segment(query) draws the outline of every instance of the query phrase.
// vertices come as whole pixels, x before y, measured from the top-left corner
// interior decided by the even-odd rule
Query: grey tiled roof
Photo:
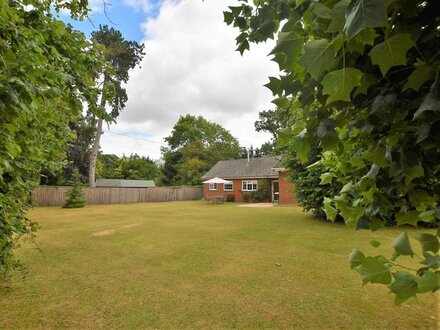
[[[220,161],[204,175],[202,176],[202,180],[206,180],[215,177],[219,177],[225,179],[254,178],[276,178],[278,175],[274,168],[279,168],[281,159],[278,155],[274,157],[252,158],[248,159],[244,159]]]

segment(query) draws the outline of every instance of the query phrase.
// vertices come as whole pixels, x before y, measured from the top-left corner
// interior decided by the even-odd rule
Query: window
[[[209,190],[213,190],[213,191],[217,190],[217,183],[209,183]]]
[[[224,191],[233,191],[233,184],[231,183],[229,184],[225,183],[224,186]]]
[[[248,181],[242,181],[242,191],[257,191],[257,180],[250,180]]]

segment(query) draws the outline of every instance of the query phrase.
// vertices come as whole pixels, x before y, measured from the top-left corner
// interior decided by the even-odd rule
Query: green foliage
[[[119,157],[115,155],[105,154],[99,154],[97,164],[97,178],[118,179],[147,180],[155,180],[159,174],[159,169],[156,163],[148,157],[142,157],[136,154],[133,154],[128,157],[126,156]]]
[[[141,157],[136,154],[127,157],[125,156],[120,159],[119,169],[123,179],[146,180],[154,180],[158,174],[158,169],[157,164],[148,157]]]
[[[408,236],[406,232],[402,232],[398,237],[397,236],[393,243],[393,247],[395,250],[393,259],[394,258],[395,260],[398,256],[403,255],[408,255],[412,257],[413,257],[414,253],[410,244]]]
[[[314,40],[310,42],[304,46],[304,51],[303,55],[299,58],[298,63],[308,70],[308,71],[313,78],[317,78],[321,75],[324,70],[327,70],[334,66],[335,58],[335,48],[332,43],[325,39],[318,40]],[[301,44],[299,41],[299,51],[301,51]],[[298,38],[298,41],[302,40]],[[291,54],[288,55],[292,56]]]
[[[273,142],[269,141],[270,142],[263,143],[260,148],[256,147],[255,149],[252,145],[249,147],[241,147],[240,150],[240,154],[239,158],[244,159],[248,157],[251,158],[257,158],[269,156],[274,156],[278,155],[277,150]]]
[[[269,141],[264,143],[263,143],[259,149],[259,154],[261,157],[268,156],[275,156],[279,154],[277,149],[273,143]]]
[[[128,82],[129,76],[129,71],[137,66],[141,61],[144,54],[144,44],[139,45],[137,42],[125,40],[121,33],[117,30],[106,25],[102,26],[100,25],[99,30],[92,33],[92,38],[93,42],[101,46],[105,65],[101,69],[100,74],[103,80],[101,90],[101,98],[99,106],[101,113],[96,122],[96,130],[89,163],[89,186],[95,187],[95,176],[97,160],[102,132],[103,119],[114,120],[118,117],[121,110],[124,109],[128,97],[124,85]],[[106,114],[106,105],[110,106],[111,110],[110,114]]]
[[[271,201],[271,181],[268,179],[259,179],[257,185],[257,190],[255,191],[244,191],[240,189],[240,192],[242,196],[244,202],[248,203],[252,203],[267,202]]]
[[[80,175],[79,170],[75,168],[73,171],[72,176],[70,183],[72,187],[65,193],[66,199],[66,201],[62,208],[81,208],[85,206],[86,205],[86,201],[83,196],[83,192],[82,185],[80,179]]]
[[[438,253],[439,243],[439,236],[428,234],[419,234],[416,238],[420,243],[423,254],[425,258],[419,263],[426,265],[417,269],[412,269],[398,263],[396,259],[402,256],[413,257],[415,253],[411,245],[410,240],[406,232],[398,236],[393,243],[393,247],[395,251],[391,258],[386,258],[380,255],[373,257],[367,257],[360,251],[354,249],[350,256],[350,260],[351,268],[356,270],[361,275],[364,284],[369,283],[380,283],[388,285],[391,292],[395,294],[395,303],[399,304],[412,297],[415,297],[417,293],[421,293],[434,292],[440,289],[440,276],[438,259],[428,252]],[[378,247],[380,242],[375,241],[374,247]],[[412,270],[414,274],[408,272],[408,270]],[[405,271],[400,270],[405,268]]]
[[[421,245],[422,250],[426,252],[429,251],[429,252],[438,253],[438,252],[440,248],[439,239],[435,236],[430,234],[424,233],[420,233],[420,234],[416,236],[416,238],[419,242]]]
[[[241,191],[241,193],[243,200],[245,203],[249,203],[252,202],[252,193],[248,192]]]
[[[319,218],[326,219],[327,211],[334,209],[332,220],[341,220],[341,216],[337,216],[337,211],[333,207],[323,204],[326,197],[331,197],[337,194],[342,186],[337,180],[333,180],[334,174],[326,172],[326,168],[320,164],[311,165],[320,160],[320,148],[317,146],[306,155],[307,159],[307,163],[303,163],[297,160],[297,150],[286,142],[282,143],[283,135],[290,126],[289,122],[296,123],[299,113],[290,114],[290,109],[292,102],[288,101],[288,105],[284,107],[278,107],[274,110],[263,111],[259,113],[259,120],[255,122],[256,131],[265,131],[273,134],[273,141],[278,140],[278,145],[274,146],[272,152],[275,154],[283,154],[283,158],[284,166],[290,169],[289,174],[289,180],[295,184],[295,195],[299,205],[303,207],[305,211],[311,211]],[[323,176],[327,179],[322,180]],[[286,137],[289,139],[290,135]]]
[[[255,123],[255,128],[257,132],[263,131],[267,132],[271,134],[275,140],[280,131],[287,129],[289,118],[289,103],[285,106],[277,106],[276,110],[271,110],[261,111],[259,114],[259,119]]]
[[[120,159],[117,155],[109,154],[105,154],[99,153],[97,159],[97,165],[96,176],[99,178],[118,179],[123,178],[119,167]]]
[[[271,181],[268,179],[260,179],[262,180],[258,180],[258,190],[253,192],[252,193],[251,195],[252,201],[259,202],[269,202],[271,199]]]
[[[202,175],[206,173],[210,167],[207,162],[203,160],[196,156],[194,157],[189,157],[182,154],[182,159],[183,159],[182,163],[178,164],[176,168],[177,168],[177,173],[174,178],[175,182],[181,185],[200,185],[201,181],[200,179]],[[189,146],[194,148],[194,145]],[[187,150],[184,151],[186,154]]]
[[[163,169],[163,184],[172,185],[199,185],[201,182],[201,176],[220,160],[235,159],[240,157],[241,149],[237,139],[221,126],[215,123],[210,122],[200,116],[185,115],[187,116],[181,116],[174,126],[170,136],[164,138],[169,146],[161,149],[164,162]]]
[[[340,191],[341,185],[337,180],[333,180],[333,176],[328,176],[326,172],[326,168],[320,164],[314,165],[312,164],[318,160],[319,151],[315,149],[315,154],[308,163],[302,163],[296,159],[296,152],[290,148],[285,150],[285,159],[284,164],[289,170],[289,178],[295,185],[295,196],[299,204],[306,211],[311,211],[316,216],[321,219],[329,219],[333,221],[342,221],[341,217],[337,215],[337,210],[332,207],[329,203],[324,203],[327,197],[332,197]],[[322,179],[327,176],[326,180]]]
[[[384,42],[376,45],[374,47],[369,53],[372,63],[379,66],[383,76],[388,72],[390,68],[401,65],[406,65],[406,55],[409,49],[415,46],[415,44],[411,37],[410,33],[401,33],[393,36],[389,38],[385,38]]]
[[[333,102],[338,101],[350,101],[350,95],[354,88],[361,85],[362,73],[360,70],[352,68],[342,68],[341,70],[333,71],[326,74],[322,81],[323,90],[322,91],[323,94],[328,96],[326,103],[327,105]]]
[[[351,39],[368,27],[384,27],[388,25],[387,7],[396,0],[358,0],[354,1],[351,1],[346,10],[346,19],[344,27],[348,39]],[[349,3],[344,1],[344,5]]]
[[[138,44],[137,42],[125,40],[120,31],[106,25],[99,26],[99,30],[92,33],[92,40],[98,44],[103,46],[103,56],[106,64],[101,73],[104,77],[104,85],[102,93],[106,94],[108,104],[111,105],[111,117],[114,119],[118,117],[119,113],[125,106],[127,99],[126,91],[122,84],[128,82],[130,70],[140,63],[144,54],[144,44]]]
[[[177,165],[182,159],[182,152],[172,151],[168,148],[161,148],[163,163],[162,169],[161,184],[166,185],[173,185],[173,181],[177,174]]]
[[[250,11],[248,1],[243,0],[225,15],[225,21],[241,29],[236,43],[242,52],[250,42],[261,42],[271,38],[276,39],[276,46],[271,54],[282,72],[280,78],[270,77],[267,85],[277,99],[293,98],[289,111],[295,118],[283,133],[283,139],[299,160],[306,163],[316,145],[322,149],[321,164],[329,174],[322,179],[340,182],[342,190],[325,201],[325,209],[332,220],[337,214],[358,228],[369,228],[374,230],[391,223],[416,225],[422,221],[437,226],[440,221],[440,121],[440,82],[439,78],[440,60],[440,44],[436,42],[440,37],[438,4],[434,1],[410,0],[323,0],[318,2],[305,0],[289,1],[265,0],[260,2]],[[421,279],[424,273],[434,269],[431,263],[433,256],[425,259],[428,269],[421,268],[410,273],[405,269],[386,275],[394,285],[391,290],[398,297],[397,302],[413,294],[414,290],[410,282]],[[381,258],[365,257],[368,262],[362,269],[361,275],[369,281],[370,270],[382,268],[378,281],[385,282]],[[395,243],[396,254],[408,253],[405,237],[401,235]],[[404,296],[401,289],[408,288],[408,295]]]
[[[374,283],[389,284],[391,281],[391,273],[388,266],[383,262],[381,257],[364,257],[360,264],[356,269],[362,278],[363,284],[370,283]]]
[[[69,127],[73,135],[67,139],[66,159],[63,163],[63,167],[57,171],[44,169],[41,174],[40,181],[40,185],[66,185],[71,177],[74,169],[77,168],[80,174],[81,182],[87,182],[88,178],[90,155],[96,128],[96,121],[92,113],[89,112],[85,115],[79,114],[78,117],[69,123]]]
[[[101,58],[95,46],[85,39],[84,35],[61,21],[54,18],[51,11],[65,9],[70,10],[73,17],[83,17],[87,12],[86,1],[10,1],[0,0],[0,7],[0,133],[0,278],[4,279],[21,264],[13,257],[13,249],[18,246],[20,238],[31,237],[36,229],[36,224],[26,217],[26,211],[30,206],[31,189],[38,183],[41,170],[54,171],[60,167],[67,141],[73,137],[68,123],[74,121],[82,110],[82,104],[87,103],[90,111],[95,111],[97,91],[93,86],[101,64]]]

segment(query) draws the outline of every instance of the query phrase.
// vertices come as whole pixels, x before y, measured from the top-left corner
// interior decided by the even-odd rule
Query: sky
[[[106,24],[119,30],[127,40],[135,40],[145,44],[145,55],[140,66],[131,71],[127,88],[128,100],[125,108],[117,119],[117,123],[105,128],[101,143],[101,150],[105,153],[130,155],[135,153],[155,159],[160,159],[160,146],[166,146],[164,138],[169,135],[179,116],[189,114],[202,116],[208,120],[221,125],[237,138],[242,146],[257,147],[271,138],[270,134],[255,131],[254,124],[260,111],[274,109],[272,93],[264,86],[268,81],[268,76],[277,76],[278,66],[267,56],[273,47],[272,43],[251,45],[251,51],[241,56],[236,50],[235,38],[238,34],[238,30],[224,24],[222,12],[230,5],[237,4],[237,0],[105,0],[105,9],[103,0],[89,0],[92,13],[89,20],[78,22],[71,21],[61,13],[61,18],[69,22],[88,36],[102,24]]]

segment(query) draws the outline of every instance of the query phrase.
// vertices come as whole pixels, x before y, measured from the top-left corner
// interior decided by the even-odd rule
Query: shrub
[[[84,198],[83,197],[83,192],[82,185],[80,181],[80,174],[77,168],[73,170],[71,183],[72,187],[66,193],[66,202],[63,208],[81,208],[85,206],[86,202]]]
[[[291,151],[287,151],[285,157],[285,166],[290,169],[289,174],[289,180],[295,184],[295,194],[299,205],[302,206],[305,211],[310,211],[317,217],[321,219],[327,219],[326,215],[323,209],[324,205],[324,197],[328,197],[331,198],[338,194],[342,187],[342,186],[338,181],[334,180],[329,184],[321,185],[321,175],[326,172],[325,168],[321,165],[310,169],[306,167],[320,158],[312,156],[310,162],[305,164],[302,163],[296,159],[296,153]],[[313,153],[319,154],[318,150],[314,150]],[[341,220],[343,219],[338,217],[337,220]]]
[[[258,190],[253,192],[252,192],[251,196],[253,201],[258,202],[265,202],[270,201],[270,195],[271,191],[270,180],[266,179],[261,179],[263,180],[258,180]]]
[[[251,193],[247,192],[245,192],[241,191],[242,196],[245,203],[249,203],[252,202],[252,197]]]

